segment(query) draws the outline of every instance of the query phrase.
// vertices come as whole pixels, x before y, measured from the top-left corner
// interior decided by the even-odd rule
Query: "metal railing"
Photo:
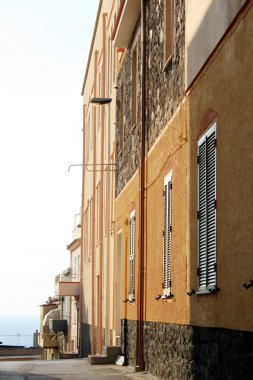
[[[55,283],[66,282],[80,282],[80,276],[79,274],[67,275],[59,274],[61,275],[56,276],[55,279]]]

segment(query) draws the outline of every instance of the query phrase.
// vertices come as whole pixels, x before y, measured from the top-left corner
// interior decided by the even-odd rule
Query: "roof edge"
[[[98,24],[100,12],[101,12],[102,4],[103,0],[100,0],[100,2],[98,8],[95,24],[93,32],[93,34],[91,42],[89,54],[86,66],[86,69],[83,83],[82,88],[81,95],[82,97],[84,93],[84,89],[86,82],[88,74],[88,70],[91,58],[91,56],[93,48],[96,32]]]

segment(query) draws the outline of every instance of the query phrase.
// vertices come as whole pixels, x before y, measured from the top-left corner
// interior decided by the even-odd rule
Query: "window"
[[[121,321],[120,314],[121,294],[121,264],[122,244],[122,231],[120,230],[117,235],[117,273],[116,282],[117,280],[116,287],[116,335],[119,336],[121,335]]]
[[[130,254],[129,261],[130,259],[129,266],[129,298],[130,302],[134,300],[135,286],[135,211],[131,211],[133,212],[130,215]]]
[[[111,91],[111,38],[109,35],[108,39],[107,48],[107,92],[109,98]]]
[[[123,150],[124,140],[124,86],[122,82],[120,89],[120,136],[119,147],[119,151],[121,151]]]
[[[100,242],[100,206],[100,182],[99,182],[96,188],[96,241],[98,245]]]
[[[97,113],[97,130],[99,131],[101,124],[101,108],[103,107],[96,107]],[[98,95],[99,99],[101,96],[102,90],[101,92],[102,81],[102,79],[101,81],[102,76],[101,72],[99,72],[98,79]]]
[[[89,254],[92,254],[93,248],[93,225],[94,227],[93,220],[93,198],[91,198],[89,204],[89,226],[87,240],[88,238],[88,250]]]
[[[80,275],[80,255],[78,255],[77,258],[77,274]]]
[[[89,237],[88,229],[89,223],[88,217],[89,207],[87,207],[84,213],[84,256],[86,257],[89,253],[89,245],[88,241]]]
[[[97,107],[93,107],[92,111],[91,112],[91,126],[90,130],[91,140],[91,151],[93,151],[94,139],[95,123],[94,119],[95,121],[94,113],[96,112],[95,108]]]
[[[198,274],[199,278],[199,291],[205,291],[215,288],[216,284],[216,124],[214,124],[202,138],[198,142],[198,240],[199,262]]]
[[[165,29],[164,50],[164,64],[166,65],[171,58],[173,54],[173,50],[174,32],[174,0],[164,0],[164,21]]]
[[[163,296],[167,296],[171,294],[170,289],[171,291],[171,253],[172,231],[172,171],[164,179],[164,235],[164,241],[163,264]]]
[[[86,131],[86,148],[85,150],[86,154],[85,161],[87,164],[89,160],[90,144],[90,116],[89,114],[88,119]]]
[[[132,126],[133,128],[136,124],[137,114],[137,49],[136,46],[132,52]]]

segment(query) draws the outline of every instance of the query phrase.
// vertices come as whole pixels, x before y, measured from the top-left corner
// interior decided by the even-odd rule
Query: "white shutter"
[[[129,267],[129,296],[130,302],[133,298],[134,300],[135,286],[135,211],[132,211],[131,215],[130,216],[130,248]]]
[[[212,288],[216,285],[216,124],[214,124],[204,136],[199,140],[198,145],[198,216],[199,221],[198,225],[199,261],[199,267],[198,271],[199,279],[199,290],[206,290]]]
[[[172,223],[171,219],[172,197],[172,177],[171,173],[165,177],[164,182],[164,240],[163,263],[163,281],[164,295],[170,294],[171,280],[171,245]]]

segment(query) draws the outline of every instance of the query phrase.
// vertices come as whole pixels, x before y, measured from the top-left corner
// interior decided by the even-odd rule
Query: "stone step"
[[[91,365],[114,364],[118,356],[121,355],[121,347],[119,346],[103,346],[103,354],[99,355],[89,355],[88,358],[88,363]]]

